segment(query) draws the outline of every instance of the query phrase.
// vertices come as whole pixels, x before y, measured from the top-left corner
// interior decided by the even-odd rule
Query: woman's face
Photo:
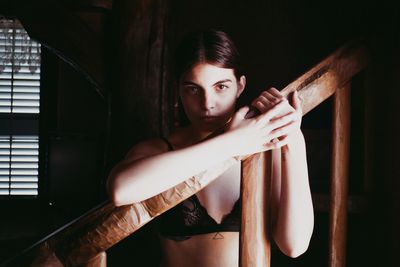
[[[191,123],[197,130],[210,132],[215,130],[224,125],[230,119],[234,112],[236,101],[245,88],[245,78],[243,75],[238,82],[235,76],[233,69],[222,68],[206,63],[199,63],[193,67],[181,78],[179,87],[180,95],[184,109]]]

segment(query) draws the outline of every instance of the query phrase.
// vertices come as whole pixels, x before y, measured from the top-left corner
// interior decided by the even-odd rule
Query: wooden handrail
[[[34,248],[37,254],[27,254],[34,257],[43,257],[54,252],[65,266],[77,266],[87,264],[90,260],[131,234],[157,216],[199,191],[240,159],[233,158],[212,169],[191,178],[173,188],[143,202],[121,207],[115,207],[111,204],[107,203],[98,209],[83,217],[39,243]],[[282,90],[283,95],[287,95],[297,89],[302,102],[303,116],[334,93],[336,89],[341,87],[345,84],[367,64],[367,50],[358,44],[352,43],[340,48],[327,58]],[[253,231],[252,234],[241,237],[241,261],[253,262],[249,266],[269,266],[269,259],[264,260],[259,255],[264,254],[268,259],[269,251],[268,238],[261,237],[264,241],[255,244],[263,249],[267,248],[267,252],[263,252],[245,249],[251,247],[254,240],[259,240],[260,231]],[[267,190],[257,190],[259,183],[254,183],[246,189],[248,193],[257,199],[267,200]],[[258,168],[259,155],[254,155],[243,162],[248,170]],[[252,208],[247,207],[245,202],[242,210],[259,214],[266,214],[264,205],[255,205],[253,209],[260,208],[259,212],[252,211]],[[266,216],[251,218],[261,225],[265,225],[268,220]],[[269,183],[261,179],[262,183]]]

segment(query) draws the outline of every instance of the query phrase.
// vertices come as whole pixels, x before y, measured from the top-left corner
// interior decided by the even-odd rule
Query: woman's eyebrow
[[[191,81],[185,81],[184,80],[183,85],[192,85],[196,86],[201,87],[201,86]]]
[[[212,85],[214,86],[221,83],[230,82],[232,83],[232,80],[228,79],[225,79],[223,80],[218,81]]]
[[[183,85],[192,85],[196,86],[201,87],[200,85],[194,82],[190,81],[183,81]],[[216,82],[211,86],[214,86],[221,83],[230,82],[232,83],[232,80],[230,79],[223,79],[225,80],[221,80]]]

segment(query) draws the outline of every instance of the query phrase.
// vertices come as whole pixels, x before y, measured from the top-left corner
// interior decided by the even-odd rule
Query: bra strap
[[[169,140],[165,137],[161,136],[161,139],[167,144],[168,148],[169,151],[175,150],[174,149],[172,145]]]

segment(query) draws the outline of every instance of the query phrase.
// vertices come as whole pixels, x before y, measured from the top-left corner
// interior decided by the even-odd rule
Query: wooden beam
[[[350,83],[336,91],[334,98],[333,127],[332,162],[331,187],[330,219],[329,230],[329,267],[342,267],[346,266],[346,257],[347,217],[348,183],[349,165],[350,131],[350,116],[351,112],[350,91]]]
[[[271,152],[257,153],[242,163],[241,200],[242,205],[241,224],[240,236],[239,259],[240,267],[265,267],[270,266],[270,259],[271,255],[270,244],[267,228],[269,219],[269,214],[268,210],[271,174]]]
[[[302,102],[303,115],[307,114],[310,111],[333,94],[337,88],[339,88],[349,82],[351,78],[367,66],[369,59],[367,50],[362,44],[355,42],[351,42],[338,49],[325,59],[298,78],[287,86],[281,91],[284,95],[288,95],[296,90],[299,92],[299,96]]]
[[[166,25],[167,13],[169,2],[160,0],[148,0],[140,1],[122,0],[114,3],[112,12],[113,38],[112,84],[113,88],[110,92],[111,100],[111,131],[109,160],[112,166],[125,155],[128,148],[139,141],[149,137],[164,135],[163,129],[168,119],[163,113],[169,113],[165,103],[169,102],[168,97],[172,90],[167,87],[164,76],[167,70],[165,69]]]

